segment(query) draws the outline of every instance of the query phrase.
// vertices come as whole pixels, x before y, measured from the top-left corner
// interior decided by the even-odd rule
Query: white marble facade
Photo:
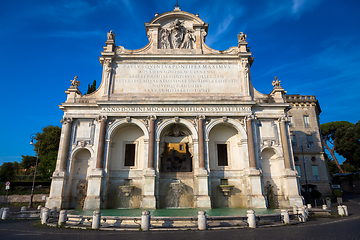
[[[108,32],[106,44],[100,58],[103,69],[103,77],[100,87],[92,94],[82,95],[78,88],[80,82],[75,77],[66,93],[68,98],[60,107],[64,112],[61,140],[57,164],[52,180],[51,192],[46,207],[95,209],[102,208],[156,208],[179,207],[203,208],[220,207],[239,207],[266,208],[271,193],[277,207],[303,206],[303,200],[299,193],[299,183],[293,158],[287,114],[289,104],[285,102],[285,92],[276,78],[273,82],[274,90],[269,94],[262,94],[255,90],[251,81],[250,69],[253,59],[246,42],[246,34],[240,33],[238,37],[238,46],[222,51],[212,49],[205,44],[208,27],[197,15],[182,11],[177,7],[172,11],[157,15],[145,25],[150,44],[138,50],[129,50],[115,44],[115,33]]]

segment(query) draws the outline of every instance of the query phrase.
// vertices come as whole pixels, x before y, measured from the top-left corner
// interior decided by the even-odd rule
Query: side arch
[[[210,132],[216,125],[221,124],[228,124],[234,127],[240,134],[242,139],[246,140],[247,139],[247,135],[245,130],[243,126],[237,121],[233,119],[229,118],[228,118],[226,122],[219,118],[211,122],[206,126],[205,133],[205,138],[208,139],[209,137]]]
[[[149,138],[149,132],[147,128],[144,123],[137,119],[135,119],[131,118],[129,122],[125,119],[122,119],[115,122],[109,127],[106,136],[106,140],[110,140],[113,134],[118,127],[123,124],[134,124],[138,126],[143,132],[144,134],[145,140],[148,140]]]

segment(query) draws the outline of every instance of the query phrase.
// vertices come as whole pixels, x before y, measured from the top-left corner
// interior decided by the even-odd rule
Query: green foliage
[[[353,125],[354,124],[346,121],[335,121],[337,122],[332,122],[321,124],[320,126],[323,138],[327,141],[329,141],[332,143],[334,143],[335,139],[335,135],[337,130],[339,129],[346,128]]]
[[[37,154],[39,148],[39,156],[40,159],[44,156],[53,151],[58,151],[60,139],[61,132],[61,128],[57,126],[50,125],[42,129],[42,133],[38,132],[35,139],[38,141],[35,144],[34,150]]]
[[[323,139],[323,143],[325,147],[330,153],[337,167],[342,174],[344,171],[340,165],[336,157],[335,152],[337,152],[345,158],[344,153],[348,151],[344,149],[344,151],[339,151],[339,140],[341,140],[341,135],[348,131],[354,124],[346,121],[338,121],[334,122],[331,122],[323,124],[320,125]]]
[[[277,206],[276,200],[273,188],[274,188],[269,182],[266,187],[266,195],[268,203],[268,208],[271,209],[275,209]]]
[[[34,156],[26,155],[22,155],[22,160],[20,164],[21,168],[24,169],[28,169],[32,166],[35,166],[36,162],[36,159],[38,159]]]
[[[329,171],[331,174],[335,174],[340,172],[338,167],[337,167],[336,163],[329,158],[328,157],[328,156],[325,152],[324,156],[325,154],[325,159],[326,159]]]
[[[360,166],[360,121],[355,124],[352,125],[347,128],[342,128],[335,132],[335,147],[337,152],[348,160],[349,164],[354,166],[355,167],[359,168]]]
[[[46,154],[47,155],[42,156],[41,161],[38,167],[38,174],[39,174],[42,176],[39,178],[45,181],[50,181],[50,178],[55,169],[56,165],[57,155],[58,152],[56,151],[52,151]]]
[[[11,181],[15,176],[15,167],[13,162],[4,162],[0,167],[0,182],[2,182]]]
[[[87,94],[89,94],[95,91],[96,89],[96,80],[94,80],[92,84],[93,85],[88,84]]]
[[[321,198],[322,194],[317,190],[313,190],[310,192],[310,196],[314,199],[318,199]]]
[[[334,189],[334,196],[337,197],[342,197],[343,196],[343,192],[339,189]]]

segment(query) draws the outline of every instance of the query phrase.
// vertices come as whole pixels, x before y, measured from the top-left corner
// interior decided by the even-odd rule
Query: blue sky
[[[70,81],[76,74],[81,82],[80,91],[86,92],[88,84],[96,79],[100,85],[102,69],[98,59],[105,43],[107,31],[113,30],[116,34],[116,44],[129,49],[137,49],[147,45],[144,23],[153,18],[155,13],[162,13],[174,9],[175,0],[34,0],[0,1],[0,46],[1,50],[0,69],[2,110],[0,148],[0,163],[10,161],[21,161],[21,155],[34,155],[30,142],[29,134],[38,132],[47,125],[59,125],[63,114],[58,105],[66,100],[65,90],[70,86]],[[210,25],[206,43],[214,49],[223,50],[237,45],[237,35],[240,31],[245,32],[255,61],[251,68],[252,82],[256,89],[263,93],[271,93],[273,76],[278,76],[284,88],[291,94],[307,94],[316,96],[322,108],[321,123],[343,120],[355,123],[359,120],[360,60],[360,0],[229,0],[225,1],[211,0],[179,0],[181,10],[193,13],[199,13],[201,18]]]

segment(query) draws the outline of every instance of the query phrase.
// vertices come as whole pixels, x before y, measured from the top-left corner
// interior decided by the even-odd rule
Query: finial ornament
[[[282,81],[278,80],[278,77],[273,77],[276,79],[272,81],[272,85],[274,86],[274,89],[278,89],[281,88],[281,82]]]
[[[77,81],[78,76],[76,76],[75,75],[74,80],[70,80],[71,82],[71,87],[77,88],[80,84],[80,81]]]
[[[181,5],[177,2],[179,1],[177,0],[175,6],[175,7],[179,8],[180,6]]]
[[[238,33],[238,42],[240,45],[240,42],[246,42],[247,35],[242,32],[241,31],[239,35]]]
[[[107,40],[114,40],[115,42],[115,34],[112,29],[108,34],[107,32]]]

